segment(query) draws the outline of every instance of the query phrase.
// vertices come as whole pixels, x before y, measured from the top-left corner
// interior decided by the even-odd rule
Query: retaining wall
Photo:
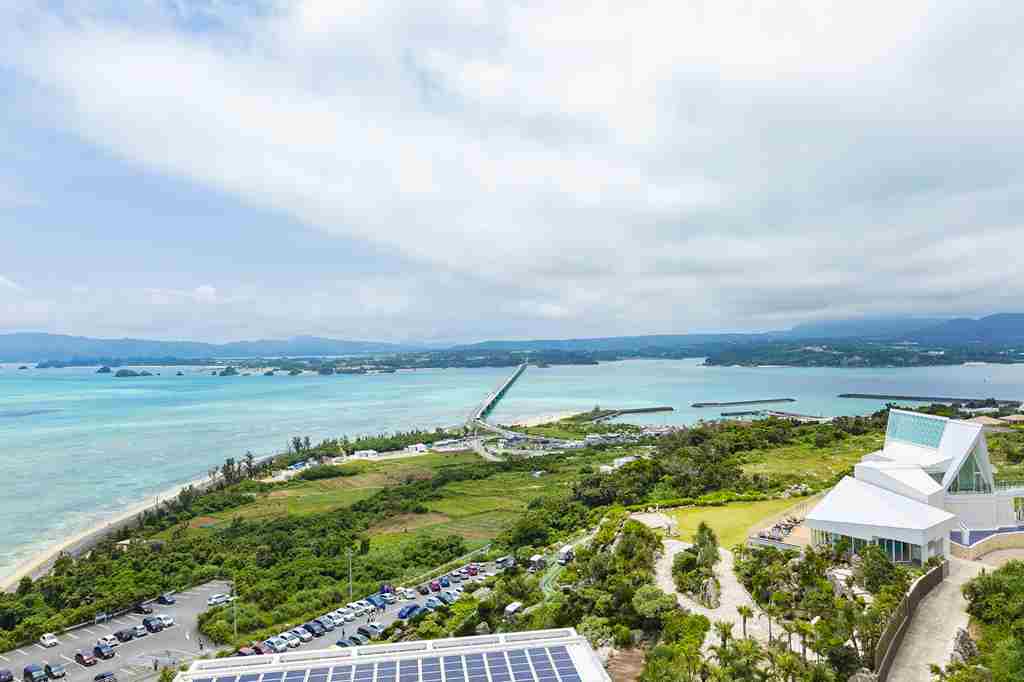
[[[974,561],[993,551],[1004,549],[1017,549],[1024,548],[1024,531],[1015,531],[1017,532],[999,533],[990,536],[970,546],[963,545],[953,540],[950,541],[950,550],[952,555],[962,559]]]
[[[880,682],[886,682],[892,664],[901,644],[907,628],[920,601],[949,574],[948,560],[919,578],[912,584],[908,592],[892,615],[875,648],[875,671]]]

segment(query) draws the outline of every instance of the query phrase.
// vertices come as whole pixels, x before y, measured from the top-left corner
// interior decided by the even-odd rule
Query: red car
[[[470,576],[476,576],[478,573],[478,569],[477,567],[473,565],[469,565],[466,570]]]
[[[436,592],[440,591],[441,585],[438,580],[434,580],[430,582],[429,587],[431,591]]]
[[[267,655],[275,653],[271,648],[264,643],[260,642],[252,644],[251,648],[255,655]]]
[[[91,654],[78,649],[74,656],[74,660],[79,664],[85,666],[94,666],[97,662],[96,658]]]
[[[237,651],[236,655],[241,657],[250,656],[256,655],[256,652],[250,647],[242,647]]]

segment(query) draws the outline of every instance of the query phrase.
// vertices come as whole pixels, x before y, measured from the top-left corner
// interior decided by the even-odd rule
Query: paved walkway
[[[920,603],[910,622],[904,639],[891,668],[889,678],[895,682],[931,682],[932,678],[929,671],[929,664],[944,665],[948,662],[957,628],[967,627],[966,601],[961,594],[961,586],[980,572],[985,564],[949,557],[950,571],[948,577],[934,588]]]
[[[735,623],[733,637],[743,637],[742,621],[736,609],[739,605],[748,605],[756,615],[747,621],[747,635],[764,644],[768,643],[768,619],[757,606],[737,578],[734,571],[734,559],[731,551],[719,548],[720,560],[715,567],[715,573],[721,585],[721,605],[714,609],[706,608],[687,595],[676,591],[671,572],[672,565],[675,555],[690,544],[675,540],[664,539],[664,550],[655,565],[657,587],[670,594],[676,594],[678,603],[691,612],[703,614],[713,623],[717,621],[726,621]],[[704,644],[705,651],[710,645],[719,643],[719,639],[713,628],[707,634]],[[776,638],[781,634],[786,634],[773,622],[773,634]],[[794,636],[793,647],[799,651],[798,638]]]

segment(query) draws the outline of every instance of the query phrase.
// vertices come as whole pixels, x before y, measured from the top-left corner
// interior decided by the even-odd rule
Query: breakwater
[[[745,400],[735,401],[718,401],[698,402],[692,403],[691,407],[695,408],[716,407],[724,407],[782,403],[796,402],[796,398],[770,398],[768,399]]]
[[[1021,399],[1004,399],[984,398],[924,396],[916,395],[881,394],[853,393],[842,393],[837,396],[841,398],[881,400],[902,400],[920,402],[956,403],[983,402],[989,400],[994,400],[1000,404],[1017,404],[1021,403]]]

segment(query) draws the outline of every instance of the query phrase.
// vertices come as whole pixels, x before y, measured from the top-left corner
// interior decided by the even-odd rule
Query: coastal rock
[[[232,366],[229,366],[219,372],[217,376],[225,377],[238,375],[238,372],[236,368]]]
[[[107,366],[102,366],[95,372],[98,374],[110,374],[112,371],[111,367]]]
[[[153,376],[153,374],[147,371],[138,371],[126,369],[120,369],[114,375],[114,377],[119,378],[149,377]]]

